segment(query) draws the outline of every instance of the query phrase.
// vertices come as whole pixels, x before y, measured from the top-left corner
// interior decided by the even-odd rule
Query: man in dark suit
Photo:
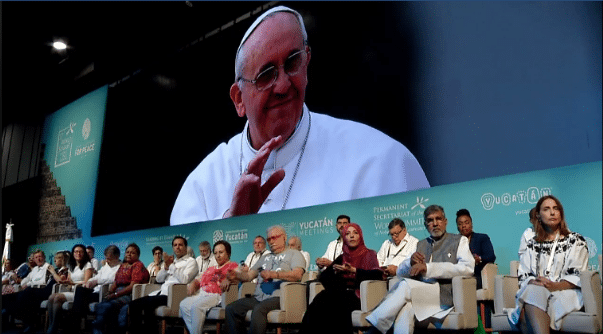
[[[461,209],[455,214],[457,215],[456,222],[459,233],[469,239],[469,247],[472,254],[474,256],[475,262],[474,276],[476,277],[477,285],[477,289],[482,289],[481,271],[487,263],[494,263],[496,258],[491,241],[487,234],[477,233],[473,232],[472,219],[468,210],[466,209]]]

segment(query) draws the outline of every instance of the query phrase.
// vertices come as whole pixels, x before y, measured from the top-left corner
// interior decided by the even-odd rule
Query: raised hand
[[[241,176],[235,187],[230,208],[224,213],[224,218],[235,216],[257,213],[259,209],[270,193],[284,178],[286,172],[282,169],[279,169],[272,174],[266,182],[262,185],[261,177],[264,167],[269,156],[272,151],[283,144],[284,140],[281,136],[277,136],[264,144],[253,159],[249,163],[246,169]]]

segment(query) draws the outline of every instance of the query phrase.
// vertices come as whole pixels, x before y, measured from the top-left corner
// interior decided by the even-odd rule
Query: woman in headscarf
[[[303,319],[301,332],[306,334],[329,333],[351,333],[353,329],[351,318],[351,312],[360,308],[359,289],[361,282],[365,280],[379,280],[384,279],[383,271],[379,269],[376,251],[366,248],[360,226],[352,222],[344,227],[341,233],[344,241],[343,254],[336,258],[321,274],[319,278],[325,289],[317,295],[308,307]]]
[[[523,333],[549,333],[551,329],[559,330],[563,319],[567,314],[581,309],[583,305],[580,276],[581,272],[586,271],[588,263],[588,251],[586,241],[580,234],[570,231],[565,220],[563,207],[558,199],[550,194],[541,198],[537,203],[535,209],[534,236],[527,241],[525,253],[521,255],[518,273],[520,286],[516,296],[516,307],[508,315],[510,322],[519,326]]]

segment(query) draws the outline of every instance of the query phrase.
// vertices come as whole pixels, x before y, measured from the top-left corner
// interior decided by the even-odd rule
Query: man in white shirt
[[[198,273],[198,267],[195,259],[187,255],[187,240],[181,236],[175,236],[172,242],[172,246],[174,253],[174,257],[164,252],[164,265],[157,275],[156,279],[157,283],[162,283],[161,288],[144,297],[134,300],[129,304],[129,317],[130,315],[129,330],[132,333],[148,333],[153,332],[153,328],[155,312],[156,307],[167,305],[169,287],[174,284],[187,284],[191,282]]]
[[[361,123],[338,119],[322,114],[311,112],[305,104],[305,93],[308,82],[307,69],[312,56],[302,16],[290,8],[279,6],[269,10],[256,19],[243,37],[235,58],[235,80],[230,89],[230,95],[238,116],[248,120],[242,132],[221,144],[200,163],[183,184],[172,211],[170,225],[176,225],[262,212],[268,212],[403,192],[430,187],[426,177],[418,161],[405,146],[379,131]],[[318,161],[337,161],[337,164],[323,164]]]
[[[200,256],[197,257],[196,260],[199,270],[197,277],[201,276],[205,270],[212,266],[217,266],[217,262],[214,257],[211,251],[211,244],[207,241],[202,241],[199,245]]]
[[[104,264],[100,265],[102,264],[95,258],[95,248],[92,246],[90,245],[86,247],[86,252],[87,252],[90,259],[90,261],[94,270],[95,275],[98,271]]]
[[[288,247],[292,249],[296,249],[300,251],[302,254],[306,262],[305,269],[306,273],[308,271],[310,262],[310,254],[302,249],[302,243],[301,239],[297,236],[293,236],[289,238],[288,243]]]
[[[92,294],[99,294],[102,284],[109,284],[113,283],[115,279],[115,275],[121,264],[120,258],[120,251],[118,247],[114,245],[108,245],[104,252],[105,258],[105,263],[98,271],[96,275],[95,275],[83,285],[85,288],[92,289]],[[98,295],[96,295],[96,298],[92,296],[92,300],[98,299]]]
[[[266,254],[270,254],[272,252],[266,248],[266,241],[264,237],[260,235],[255,237],[253,244],[253,252],[249,253],[245,260],[242,268],[240,269],[243,271],[248,271],[262,256]],[[257,282],[257,279],[253,279],[252,282],[255,283]]]
[[[411,256],[416,250],[418,239],[412,236],[408,233],[404,223],[400,218],[395,218],[389,223],[388,227],[391,238],[384,241],[377,255],[377,257],[379,264],[384,270],[388,277],[396,275],[398,266],[407,258]]]
[[[443,320],[452,309],[453,301],[451,279],[456,276],[472,277],[473,273],[475,260],[469,249],[469,241],[465,236],[447,233],[446,229],[447,223],[443,207],[436,205],[431,205],[424,210],[425,226],[431,236],[418,242],[416,252],[400,264],[397,274],[401,279],[388,293],[383,300],[365,319],[373,325],[366,334],[385,333],[392,327],[395,334],[412,334],[414,330],[415,319],[422,321],[430,318]]]
[[[343,237],[341,236],[341,232],[345,226],[351,222],[350,217],[346,215],[341,215],[337,217],[336,224],[336,229],[338,234],[338,238],[330,242],[325,253],[322,258],[317,258],[316,261],[318,268],[322,270],[331,264],[338,256],[342,254],[343,241]]]
[[[3,313],[10,315],[14,315],[23,321],[25,325],[24,332],[32,330],[31,326],[36,323],[36,316],[40,303],[48,298],[52,292],[53,279],[52,272],[52,266],[46,262],[45,252],[36,249],[33,254],[33,261],[34,265],[29,274],[20,282],[22,291],[15,293],[2,296],[2,303]]]

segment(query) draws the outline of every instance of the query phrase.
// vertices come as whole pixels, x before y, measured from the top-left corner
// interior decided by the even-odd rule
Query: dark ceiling
[[[80,96],[98,87],[118,80],[144,67],[155,63],[213,31],[246,14],[276,4],[264,2],[190,2],[180,1],[158,2],[68,2],[2,2],[2,114],[4,126],[11,123],[39,123],[45,115],[51,113]],[[58,38],[64,39],[69,46],[65,53],[53,51],[51,43]]]

